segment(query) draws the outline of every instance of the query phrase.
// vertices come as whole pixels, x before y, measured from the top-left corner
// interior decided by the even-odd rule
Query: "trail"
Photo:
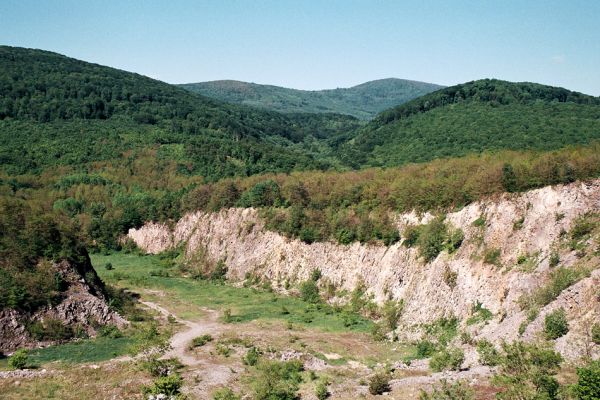
[[[178,358],[183,365],[190,366],[194,366],[205,363],[204,361],[195,357],[188,352],[189,346],[193,339],[199,336],[207,334],[215,335],[219,333],[223,330],[221,324],[216,321],[216,311],[211,310],[207,310],[209,317],[198,322],[194,322],[182,319],[176,316],[163,307],[153,302],[147,301],[140,301],[140,303],[160,313],[166,318],[170,316],[174,317],[177,322],[188,328],[173,335],[170,340],[170,350],[165,353],[162,358]]]
[[[163,307],[151,301],[139,301],[145,306],[157,311],[166,318],[170,316],[187,328],[173,335],[170,339],[170,348],[161,358],[176,358],[185,366],[190,368],[184,374],[189,386],[186,387],[186,391],[202,399],[209,399],[208,393],[215,387],[226,385],[234,378],[233,371],[229,366],[216,362],[204,354],[196,355],[188,349],[194,338],[207,334],[215,336],[224,331],[224,326],[217,321],[217,311],[204,309],[207,314],[204,318],[198,321],[192,321],[181,319]],[[189,385],[192,381],[195,384]]]

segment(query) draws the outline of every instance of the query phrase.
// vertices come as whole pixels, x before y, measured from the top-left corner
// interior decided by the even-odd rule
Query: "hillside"
[[[335,115],[302,116],[288,115],[224,103],[197,95],[165,83],[135,74],[84,62],[50,52],[4,46],[0,48],[0,136],[3,144],[0,148],[0,158],[3,170],[10,173],[39,172],[50,166],[63,165],[81,166],[91,162],[118,159],[126,152],[135,158],[137,152],[150,149],[175,162],[178,168],[211,180],[233,175],[249,175],[260,172],[329,167],[329,163],[320,161],[302,146],[302,142],[314,138],[321,138],[356,127],[358,122],[351,117]]]
[[[588,143],[600,137],[600,98],[589,96],[559,88],[530,83],[515,83],[487,79],[467,83],[439,90],[382,113],[341,146],[341,156],[346,163],[356,168],[366,166],[393,166],[413,162],[423,162],[442,157],[452,157],[489,150],[504,149],[532,149],[553,150],[568,145]]]
[[[276,86],[228,80],[183,84],[179,86],[198,94],[232,103],[249,105],[282,112],[327,113],[336,113],[350,115],[365,120],[371,119],[380,112],[411,100],[441,88],[443,86],[428,83],[392,78],[367,82],[353,87],[312,91],[292,89]]]

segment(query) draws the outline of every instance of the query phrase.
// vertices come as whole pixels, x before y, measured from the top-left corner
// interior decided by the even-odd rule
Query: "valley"
[[[478,399],[569,400],[598,398],[600,343],[600,98],[562,88],[527,82],[482,79],[446,87],[414,81],[383,79],[344,89],[305,91],[234,81],[174,85],[145,76],[36,49],[0,46],[0,397],[8,399],[68,399],[221,400],[372,399],[469,400]]]

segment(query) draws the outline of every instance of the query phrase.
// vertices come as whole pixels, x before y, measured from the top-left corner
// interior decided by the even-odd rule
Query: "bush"
[[[443,278],[444,282],[453,290],[456,286],[457,279],[458,277],[458,273],[451,270],[449,266],[446,266],[444,271]]]
[[[112,263],[109,262],[104,265],[105,269],[111,271],[109,270],[113,270],[113,266]]]
[[[435,352],[436,350],[436,346],[433,342],[426,340],[422,340],[417,343],[417,353],[416,355],[419,359],[431,357]]]
[[[425,260],[427,262],[429,262],[436,258],[439,253],[444,249],[447,235],[447,228],[443,221],[443,217],[438,217],[429,223],[422,226],[418,239],[418,243],[420,254]]]
[[[258,363],[258,373],[252,385],[255,395],[254,400],[296,400],[299,385],[302,381],[301,374],[303,367],[300,361],[295,360],[286,362],[270,361],[266,361]]]
[[[213,400],[240,400],[241,396],[238,395],[232,390],[228,388],[223,388],[216,390],[213,394]]]
[[[479,355],[479,359],[482,364],[488,366],[494,366],[498,364],[500,360],[499,359],[499,355],[498,351],[492,343],[486,340],[480,340],[477,344],[477,351]]]
[[[113,325],[105,325],[98,330],[98,336],[102,337],[115,338],[119,338],[123,336],[122,332],[119,330],[117,326]]]
[[[321,381],[316,385],[315,390],[315,396],[316,396],[318,400],[324,400],[328,398],[329,394],[328,390],[327,385],[325,382]]]
[[[372,326],[371,331],[371,335],[373,339],[373,340],[378,341],[380,342],[385,340],[386,338],[387,330],[383,323],[379,322],[380,323],[374,323]]]
[[[418,226],[410,225],[405,228],[405,229],[403,233],[404,238],[403,245],[406,247],[412,247],[416,245],[420,235],[420,227]]]
[[[579,400],[595,400],[600,399],[600,360],[590,362],[590,364],[582,368],[577,368],[578,382],[574,385],[573,390]]]
[[[500,249],[492,248],[485,250],[484,257],[484,263],[493,265],[500,266],[500,259],[501,253]]]
[[[318,282],[319,280],[322,276],[320,269],[316,268],[312,270],[310,278],[313,282]]]
[[[178,359],[173,358],[167,359],[163,359],[151,358],[151,359],[143,363],[144,368],[154,377],[163,377],[168,376],[176,372],[182,365]]]
[[[256,347],[251,347],[248,351],[243,360],[244,364],[251,366],[253,366],[257,364],[260,356],[260,354]]]
[[[64,324],[61,320],[53,318],[44,318],[44,321],[34,321],[26,326],[27,330],[36,340],[43,341],[61,341],[73,338],[74,333],[72,328]]]
[[[485,322],[493,318],[492,312],[484,307],[481,302],[477,301],[472,307],[471,316],[467,320],[467,325],[471,325],[476,324],[481,322]]]
[[[492,384],[500,389],[497,398],[502,400],[523,399],[554,399],[558,388],[558,384],[553,376],[559,370],[562,357],[552,349],[535,344],[531,344],[520,342],[515,342],[511,344],[503,343],[498,372],[492,379]]]
[[[591,330],[591,334],[593,343],[600,345],[600,323],[596,323],[592,326]]]
[[[13,355],[9,357],[8,362],[8,366],[12,369],[16,370],[18,369],[22,369],[26,368],[28,361],[28,354],[27,350],[23,349],[22,349],[15,351]]]
[[[201,347],[210,342],[213,341],[213,337],[209,334],[205,334],[205,335],[200,336],[193,339],[190,345],[190,349],[196,348],[197,347]]]
[[[419,400],[470,400],[474,399],[474,394],[472,389],[463,381],[458,381],[451,383],[444,379],[442,379],[439,385],[436,385],[430,394],[422,390],[419,397]]]
[[[546,315],[544,321],[544,332],[547,339],[552,340],[556,339],[564,335],[568,332],[569,328],[564,309],[560,308]]]
[[[210,279],[214,281],[225,281],[228,270],[227,266],[223,260],[219,260],[216,265],[210,276]]]
[[[171,374],[167,376],[162,376],[156,379],[151,386],[145,387],[143,391],[145,395],[160,395],[173,396],[174,399],[182,398],[181,395],[180,390],[183,383],[183,379],[179,375],[175,374]]]
[[[464,352],[458,348],[452,349],[445,349],[433,355],[429,363],[430,367],[433,371],[438,372],[445,370],[459,370],[464,360]]]
[[[320,302],[320,298],[319,291],[317,284],[312,280],[307,280],[300,285],[300,293],[302,300],[303,300],[309,303],[316,303]]]
[[[376,395],[380,395],[391,390],[389,383],[390,379],[390,375],[386,372],[379,372],[372,376],[369,380],[368,389],[370,394]]]

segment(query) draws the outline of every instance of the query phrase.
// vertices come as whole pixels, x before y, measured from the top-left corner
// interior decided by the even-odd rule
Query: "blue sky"
[[[305,89],[344,87],[379,78],[396,77],[449,85],[480,78],[492,77],[514,81],[532,81],[560,86],[600,96],[600,0],[539,1],[485,0],[461,1],[381,1],[377,0],[263,1],[167,1],[1,0],[0,5],[0,44],[46,49],[84,60],[136,72],[172,83],[179,83],[223,79],[235,79]]]

